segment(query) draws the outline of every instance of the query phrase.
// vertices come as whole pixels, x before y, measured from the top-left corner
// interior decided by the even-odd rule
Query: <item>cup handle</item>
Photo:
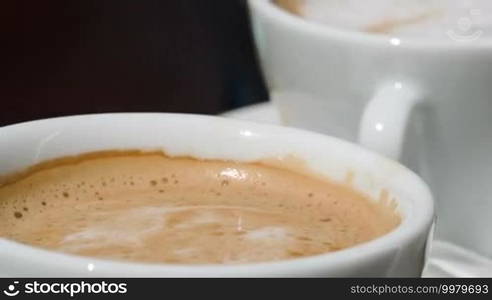
[[[422,99],[422,95],[418,88],[411,84],[400,82],[392,82],[385,84],[379,88],[371,100],[367,105],[363,113],[359,128],[359,135],[358,140],[361,145],[388,157],[396,160],[400,159],[402,152],[402,147],[406,130],[412,110]]]

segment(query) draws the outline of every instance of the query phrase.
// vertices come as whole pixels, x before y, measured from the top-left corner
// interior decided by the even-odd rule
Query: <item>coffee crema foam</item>
[[[308,20],[336,27],[352,30],[380,34],[387,34],[404,37],[443,38],[461,41],[476,39],[483,36],[492,37],[492,1],[488,0],[361,0],[274,0],[279,6]]]
[[[0,188],[0,237],[39,247],[85,256],[142,262],[197,264],[211,263],[230,264],[276,260],[315,255],[354,246],[390,232],[400,223],[400,218],[392,206],[379,203],[370,199],[347,186],[298,174],[281,168],[257,164],[198,160],[184,157],[172,158],[159,152],[109,151],[54,160],[34,167],[25,172],[5,178]]]

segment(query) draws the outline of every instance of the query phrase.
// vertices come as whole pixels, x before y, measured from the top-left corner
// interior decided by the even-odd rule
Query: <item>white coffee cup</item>
[[[438,40],[384,36],[340,29],[316,23],[288,13],[268,0],[249,0],[253,30],[262,66],[271,94],[271,98],[278,108],[285,124],[317,131],[357,142],[388,157],[400,160],[423,177],[430,185],[436,197],[437,211],[436,238],[459,245],[492,259],[492,186],[490,182],[492,168],[492,39],[480,36],[459,39],[454,35]]]
[[[0,128],[0,175],[16,171],[45,160],[93,151],[117,149],[161,149],[170,155],[180,156],[184,155],[204,159],[213,159],[252,162],[264,159],[280,159],[293,156],[304,161],[313,172],[343,182],[350,173],[353,187],[377,198],[384,188],[397,202],[403,221],[393,232],[369,242],[336,252],[304,258],[274,262],[234,265],[176,265],[127,263],[70,255],[36,248],[0,238],[0,276],[96,276],[126,277],[141,276],[213,276],[406,276],[420,276],[424,262],[427,241],[433,217],[433,202],[428,187],[418,176],[399,164],[344,141],[318,134],[300,130],[207,116],[175,114],[101,114],[58,118],[29,122]]]

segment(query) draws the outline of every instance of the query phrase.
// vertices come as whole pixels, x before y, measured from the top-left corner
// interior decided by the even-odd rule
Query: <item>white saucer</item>
[[[423,273],[423,277],[492,277],[492,259],[484,257],[471,251],[449,243],[441,241],[434,241],[431,246],[432,250],[426,267]],[[280,115],[272,103],[268,102],[256,104],[223,113],[222,116],[243,120],[282,125]]]

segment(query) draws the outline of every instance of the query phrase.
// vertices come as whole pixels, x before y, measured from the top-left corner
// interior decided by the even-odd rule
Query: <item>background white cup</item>
[[[389,157],[400,160],[423,177],[430,185],[436,197],[437,209],[436,237],[472,250],[492,259],[492,140],[492,40],[473,35],[469,38],[450,35],[450,39],[436,40],[405,39],[343,30],[312,22],[288,13],[268,0],[249,0],[253,30],[262,66],[273,101],[278,108],[285,124],[318,131],[360,143]]]
[[[267,158],[280,160],[294,156],[304,162],[314,172],[344,183],[349,173],[353,187],[377,199],[384,188],[395,199],[403,219],[400,226],[390,233],[372,241],[347,249],[332,253],[293,260],[228,266],[212,265],[194,266],[128,263],[73,256],[31,247],[0,238],[0,276],[109,276],[113,277],[152,276],[360,276],[420,276],[424,262],[428,237],[433,217],[433,201],[427,186],[418,176],[399,164],[351,144],[331,137],[295,129],[237,121],[223,118],[194,115],[170,114],[102,114],[59,118],[29,122],[0,128],[0,175],[4,175],[48,159],[94,151],[117,149],[161,149],[170,155],[251,162]]]

